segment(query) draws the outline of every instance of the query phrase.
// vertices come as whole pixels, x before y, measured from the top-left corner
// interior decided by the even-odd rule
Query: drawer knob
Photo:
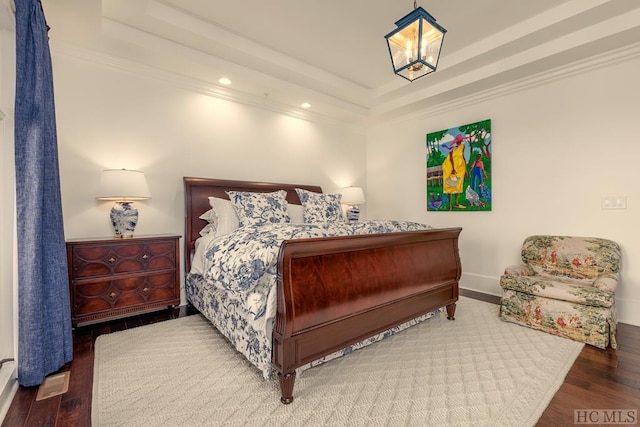
[[[145,254],[141,257],[146,260],[147,259],[150,257],[146,254]]]
[[[109,295],[109,296],[112,300],[117,294],[115,292],[111,292]]]
[[[148,286],[147,288],[146,286],[144,289],[143,287],[143,292],[147,293],[149,290]]]
[[[113,257],[112,257],[107,261],[111,264],[112,264],[117,260]]]

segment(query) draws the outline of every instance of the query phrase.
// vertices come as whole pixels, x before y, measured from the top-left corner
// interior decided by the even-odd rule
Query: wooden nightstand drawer
[[[129,239],[72,240],[67,242],[67,253],[69,274],[72,320],[74,324],[90,322],[179,305],[180,301],[179,250],[179,236],[175,235],[136,237]]]
[[[73,311],[77,317],[109,311],[146,305],[150,303],[162,303],[175,299],[175,276],[172,272],[137,276],[114,280],[91,282],[75,285],[73,291]]]
[[[118,242],[110,245],[99,243],[72,247],[70,275],[75,279],[86,277],[108,276],[112,274],[172,268],[176,265],[174,242],[160,242],[138,243]]]

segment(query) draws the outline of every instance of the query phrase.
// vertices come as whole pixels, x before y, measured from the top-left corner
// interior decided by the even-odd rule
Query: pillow
[[[198,217],[201,219],[205,220],[211,224],[215,224],[216,222],[217,217],[216,213],[214,209],[210,209],[200,216]]]
[[[240,226],[255,225],[261,225],[273,223],[286,223],[290,222],[290,217],[287,211],[286,191],[281,190],[273,193],[260,193],[229,191],[227,192],[232,202],[239,220]]]
[[[209,234],[211,233],[215,233],[216,229],[215,228],[215,224],[209,223],[204,228],[199,231],[200,236],[204,236]]]
[[[215,222],[214,229],[217,236],[225,235],[239,228],[239,220],[233,205],[230,200],[214,197],[208,197],[209,203],[212,207],[215,215]]]
[[[293,223],[304,223],[304,217],[303,208],[301,205],[293,204],[288,204],[287,209],[288,213],[290,217],[290,222]]]
[[[320,223],[344,221],[344,218],[341,203],[341,194],[328,194],[311,192],[303,189],[295,188],[304,209],[304,223]]]

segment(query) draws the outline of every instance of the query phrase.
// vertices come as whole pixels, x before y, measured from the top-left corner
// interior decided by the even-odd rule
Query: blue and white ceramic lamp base
[[[133,206],[132,202],[118,202],[111,208],[110,215],[111,221],[115,231],[115,236],[118,238],[132,238],[138,221],[138,210]]]
[[[359,220],[360,210],[358,206],[352,205],[346,210],[347,220],[350,222],[354,222]]]

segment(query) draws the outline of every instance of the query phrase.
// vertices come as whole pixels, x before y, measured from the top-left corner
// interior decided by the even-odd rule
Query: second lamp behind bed
[[[347,220],[350,222],[354,221],[358,221],[360,213],[358,205],[365,204],[365,197],[363,191],[361,187],[347,187],[342,189],[341,193],[342,197],[341,200],[341,204],[348,205],[347,214]]]

